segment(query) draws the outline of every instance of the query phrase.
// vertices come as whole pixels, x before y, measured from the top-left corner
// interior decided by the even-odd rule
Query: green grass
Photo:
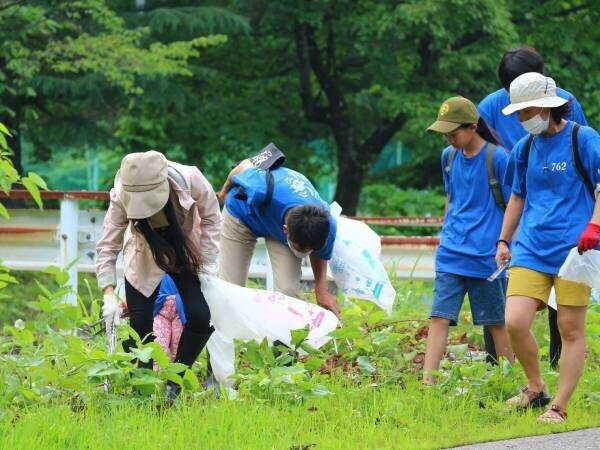
[[[501,402],[487,404],[485,410],[479,407],[477,400],[468,396],[449,399],[446,395],[435,389],[422,390],[417,379],[408,380],[405,387],[379,387],[346,385],[343,380],[329,380],[328,384],[336,395],[296,405],[276,401],[265,403],[252,400],[236,401],[208,398],[190,400],[181,407],[158,412],[151,405],[137,406],[126,399],[109,406],[100,400],[84,409],[74,411],[67,405],[21,410],[16,415],[6,415],[0,423],[1,449],[157,448],[250,449],[304,449],[397,449],[438,448],[485,441],[571,430],[600,425],[600,403],[588,406],[584,395],[586,380],[598,379],[600,372],[588,367],[571,407],[572,412],[566,425],[544,426],[536,424],[537,410],[522,414],[507,412]]]
[[[459,362],[444,361],[439,386],[423,388],[417,358],[424,350],[425,341],[416,338],[421,327],[426,325],[431,296],[431,283],[396,282],[400,299],[393,317],[401,321],[387,327],[398,346],[371,345],[372,334],[352,338],[353,349],[348,349],[340,338],[340,349],[350,362],[365,358],[377,368],[374,374],[357,367],[346,372],[339,366],[329,376],[312,370],[303,380],[310,385],[325,385],[333,394],[291,402],[287,396],[263,391],[251,383],[244,386],[236,401],[204,391],[185,392],[183,400],[177,407],[163,408],[159,399],[138,394],[122,381],[107,395],[95,384],[86,381],[85,373],[75,371],[72,380],[60,380],[69,369],[58,365],[78,360],[87,365],[82,349],[68,345],[55,335],[44,342],[44,346],[27,349],[35,356],[44,355],[44,364],[17,371],[23,384],[46,380],[37,387],[51,386],[58,394],[33,398],[17,396],[0,410],[0,449],[131,449],[135,448],[270,449],[431,449],[524,436],[552,433],[600,425],[600,304],[590,306],[587,329],[589,350],[585,371],[569,407],[569,421],[560,425],[538,425],[535,420],[542,411],[512,412],[505,409],[504,400],[515,393],[524,380],[521,367],[504,365],[493,367],[459,354]],[[464,335],[473,348],[482,344],[481,329],[470,325],[468,308],[463,308],[461,324],[451,330],[451,343],[458,343]],[[347,305],[344,325],[346,329],[366,323],[365,318],[381,324],[376,311],[368,305]],[[547,318],[542,313],[533,326],[542,354],[547,354]],[[5,376],[0,392],[0,400],[11,391],[9,377],[15,374],[0,366],[0,377]],[[555,392],[558,374],[543,363],[544,375],[551,392]],[[249,367],[248,346],[240,358],[246,374],[269,372],[270,368],[258,369]],[[38,316],[30,330],[38,334],[46,316]],[[30,286],[21,286],[27,295],[38,296]],[[61,311],[55,311],[52,320],[61,321]],[[53,358],[56,352],[64,352],[65,358]],[[106,358],[106,353],[95,355],[96,361]],[[10,341],[7,334],[0,347]],[[329,347],[325,356],[332,355]]]

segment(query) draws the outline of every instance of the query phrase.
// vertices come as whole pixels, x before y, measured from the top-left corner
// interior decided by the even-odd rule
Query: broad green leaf
[[[302,342],[306,339],[309,333],[308,326],[305,326],[307,327],[301,329],[291,330],[291,342],[294,348],[296,348],[300,346]]]
[[[157,363],[160,368],[164,368],[168,366],[170,362],[169,357],[165,353],[163,349],[158,342],[152,342],[146,345],[153,349],[152,356],[153,360]]]
[[[359,338],[365,335],[359,328],[352,326],[344,326],[346,327],[339,328],[329,333],[329,336],[340,339],[345,339],[343,338],[352,339]]]
[[[40,188],[44,190],[48,190],[46,182],[36,173],[31,171],[29,171],[27,175],[27,179],[28,178]]]
[[[32,197],[40,209],[43,209],[42,201],[39,189],[37,185],[31,180],[27,177],[21,178],[21,182],[25,187]]]
[[[183,386],[187,389],[193,392],[197,392],[200,388],[200,384],[197,377],[194,373],[193,371],[188,369],[185,373],[183,377]]]
[[[144,363],[145,363],[149,362],[152,356],[153,348],[148,346],[142,349],[136,348],[132,348],[130,351],[138,360]]]
[[[364,356],[359,356],[356,361],[357,361],[358,366],[364,374],[373,374],[376,370],[374,366],[371,363],[368,357]]]
[[[2,203],[0,203],[0,216],[6,219],[9,219],[10,217],[8,211]]]
[[[325,359],[321,358],[313,357],[309,357],[304,363],[304,368],[310,372],[311,372],[315,371],[321,368],[325,362]]]
[[[55,280],[59,286],[64,286],[69,280],[69,273],[65,271],[59,270],[55,275]]]
[[[10,136],[12,136],[12,135],[6,126],[1,122],[0,123],[0,133]]]

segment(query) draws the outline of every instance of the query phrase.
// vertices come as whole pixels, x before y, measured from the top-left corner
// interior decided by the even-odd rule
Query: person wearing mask
[[[255,165],[251,159],[245,159],[232,170],[218,196],[224,203],[223,215],[224,219],[220,242],[221,254],[219,265],[219,277],[224,280],[242,286],[246,284],[252,255],[258,237],[264,237],[273,270],[274,290],[296,298],[300,296],[301,262],[308,255],[314,273],[317,304],[339,316],[340,310],[336,297],[328,292],[327,277],[327,261],[331,259],[337,226],[335,218],[330,214],[329,205],[321,199],[317,191],[305,176],[286,167],[265,168],[264,164]],[[273,151],[279,151],[273,146]]]
[[[529,72],[545,73],[545,64],[543,58],[534,48],[527,46],[521,46],[508,51],[503,55],[498,68],[498,77],[503,87],[487,96],[478,104],[478,111],[489,126],[500,144],[510,151],[518,141],[528,133],[521,125],[517,113],[505,115],[502,110],[510,104],[509,93],[509,86],[514,79],[523,74]],[[550,334],[550,360],[553,367],[557,366],[561,348],[561,342],[557,324],[556,311],[548,307],[548,318]],[[587,126],[587,121],[583,110],[575,95],[557,86],[556,95],[569,101],[570,106],[567,119]],[[486,337],[486,346],[491,355],[496,354],[490,341],[488,333],[484,333]],[[513,177],[510,165],[508,169],[509,178]]]
[[[496,262],[500,265],[510,260],[510,273],[507,291],[506,323],[513,349],[527,377],[527,383],[518,395],[508,400],[508,405],[518,409],[551,405],[539,418],[541,422],[558,423],[566,421],[566,409],[583,370],[586,349],[585,336],[585,317],[590,295],[590,287],[559,278],[557,274],[569,251],[576,245],[581,253],[597,246],[600,229],[600,200],[596,199],[597,187],[600,182],[600,137],[595,130],[568,120],[570,102],[557,94],[554,80],[539,73],[531,72],[519,76],[510,84],[510,105],[502,110],[506,115],[516,113],[522,126],[529,135],[517,142],[511,155],[510,163],[513,167],[512,191],[497,244]],[[551,400],[540,370],[537,342],[530,330],[537,311],[546,308],[551,287],[555,289],[556,295],[558,327],[562,341],[558,386],[555,397]]]

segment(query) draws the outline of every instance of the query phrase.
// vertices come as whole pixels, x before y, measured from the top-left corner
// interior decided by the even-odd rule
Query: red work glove
[[[578,250],[581,255],[585,251],[590,250],[595,248],[599,241],[600,225],[590,222],[584,231],[581,235],[578,242]]]

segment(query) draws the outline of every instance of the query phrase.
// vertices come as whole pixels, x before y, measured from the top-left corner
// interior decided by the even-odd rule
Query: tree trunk
[[[334,200],[338,202],[343,209],[343,214],[348,215],[356,215],[359,198],[359,196],[366,173],[366,168],[354,159],[346,158],[338,158],[339,164],[337,179],[337,186]],[[344,149],[338,146],[338,154],[345,153],[350,149]],[[340,159],[344,159],[343,163]]]
[[[12,161],[15,168],[21,175],[23,171],[22,160],[22,152],[20,134],[20,123],[19,112],[17,108],[14,117],[10,117],[4,124],[10,131],[12,135],[7,137],[7,141],[9,148],[13,151]]]

